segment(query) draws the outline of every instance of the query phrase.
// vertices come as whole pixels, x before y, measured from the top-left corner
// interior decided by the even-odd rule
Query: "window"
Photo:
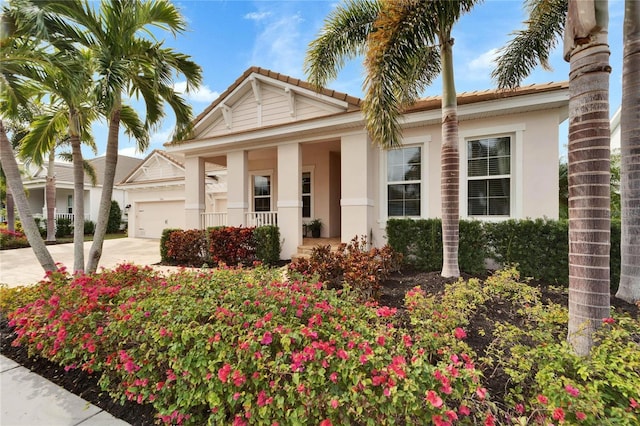
[[[387,213],[389,217],[421,216],[421,173],[422,155],[421,147],[409,147],[387,151]]]
[[[253,175],[253,212],[266,212],[271,211],[271,176],[267,175]]]
[[[509,216],[511,201],[511,137],[499,137],[485,139],[471,140],[467,142],[467,180],[468,216]]]
[[[302,218],[311,218],[311,172],[303,172],[302,175]]]
[[[67,203],[68,213],[71,214],[73,213],[73,197],[72,195],[68,195],[67,199]]]

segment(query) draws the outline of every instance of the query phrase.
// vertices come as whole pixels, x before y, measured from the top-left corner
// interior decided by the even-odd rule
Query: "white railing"
[[[73,224],[74,218],[74,214],[70,213],[57,213],[53,216],[55,220],[62,219],[67,219],[71,221]],[[32,215],[35,218],[39,218],[42,220],[46,220],[46,214],[43,214],[37,213]],[[90,216],[89,214],[85,214],[85,220],[90,220]]]
[[[269,225],[277,225],[277,211],[270,211],[268,212],[247,212],[245,217],[246,219],[246,227],[257,227]]]
[[[201,213],[201,229],[205,229],[209,227],[226,226],[227,224],[227,213]]]

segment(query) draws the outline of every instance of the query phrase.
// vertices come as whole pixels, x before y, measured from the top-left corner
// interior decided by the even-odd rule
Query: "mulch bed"
[[[15,334],[5,318],[0,317],[0,353],[36,373],[57,384],[117,417],[131,424],[140,425],[155,425],[155,413],[152,406],[127,401],[122,405],[100,390],[97,376],[78,370],[65,371],[64,368],[39,357],[29,357],[25,347],[14,347],[10,344],[15,338]],[[403,310],[405,292],[419,285],[427,294],[437,294],[444,289],[445,284],[454,282],[457,280],[442,278],[438,272],[403,271],[395,273],[383,283],[380,304]],[[505,305],[482,309],[471,322],[467,341],[480,356],[491,339],[491,330],[495,321],[510,321],[515,317],[510,307]],[[567,292],[560,292],[542,283],[531,283],[542,290],[543,299],[567,306]],[[499,398],[504,384],[504,378],[484,374],[488,380],[487,387],[493,396]],[[635,318],[639,317],[638,307],[611,297],[612,307],[621,312],[626,312]],[[472,276],[463,274],[465,281]],[[475,332],[483,328],[485,333]]]

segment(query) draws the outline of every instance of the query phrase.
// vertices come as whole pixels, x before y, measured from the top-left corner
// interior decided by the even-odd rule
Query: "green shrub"
[[[396,310],[363,304],[349,295],[321,289],[322,285],[302,282],[279,283],[280,271],[257,268],[251,272],[235,269],[176,274],[166,277],[125,264],[115,271],[105,271],[98,276],[52,276],[52,283],[37,286],[41,298],[9,315],[23,346],[69,368],[82,368],[97,373],[101,387],[116,399],[152,404],[164,424],[374,424],[378,425],[440,423],[454,417],[468,418],[469,425],[478,423],[488,410],[479,374],[466,354],[457,355],[444,346],[434,351],[419,344],[417,333],[392,325]]]
[[[84,225],[84,234],[87,235],[93,235],[95,231],[95,222],[94,222],[90,220],[85,220]]]
[[[386,231],[389,245],[396,251],[402,254],[405,265],[424,271],[435,271],[441,269],[443,260],[442,237],[442,225],[440,219],[422,219],[418,220],[406,219],[388,219]],[[476,221],[460,221],[459,232],[459,266],[461,271],[469,273],[481,273],[486,271],[485,264],[487,242],[482,222]]]
[[[176,231],[182,231],[179,229],[172,228],[168,228],[163,230],[161,235],[160,242],[160,250],[161,262],[166,263],[173,263],[176,261],[174,258],[169,256],[168,251],[168,244],[169,238],[172,233]]]
[[[106,233],[117,233],[120,231],[120,227],[122,220],[122,210],[116,200],[112,200],[107,223]]]
[[[57,238],[60,238],[72,235],[73,233],[73,224],[70,218],[61,217],[56,219],[56,232],[55,234]]]
[[[255,228],[254,233],[253,232],[256,248],[256,258],[267,265],[276,265],[280,259],[281,247],[280,234],[278,226],[268,225],[270,226],[263,226]]]
[[[610,256],[610,280],[611,292],[613,293],[617,292],[620,281],[621,263],[621,220],[611,220],[611,230],[610,239],[611,243]]]
[[[47,223],[46,219],[45,219],[38,217],[33,217],[41,237],[45,238],[47,233],[47,228],[46,230]]]

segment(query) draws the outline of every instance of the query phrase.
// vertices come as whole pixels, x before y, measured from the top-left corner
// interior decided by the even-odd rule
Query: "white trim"
[[[206,208],[206,204],[202,203],[198,203],[186,204],[185,202],[185,207],[184,205],[185,210],[203,210]],[[168,201],[166,200],[160,200],[163,201]]]
[[[367,198],[342,198],[340,201],[340,205],[343,206],[374,206],[374,200]]]

